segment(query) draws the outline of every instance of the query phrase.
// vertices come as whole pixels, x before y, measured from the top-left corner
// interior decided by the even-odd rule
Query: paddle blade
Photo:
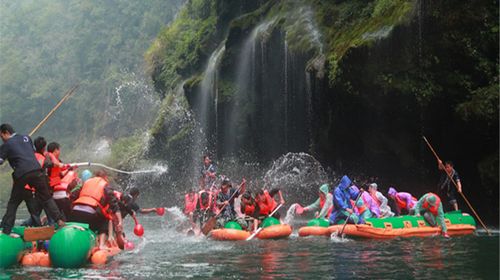
[[[144,233],[144,229],[142,225],[140,224],[136,224],[136,226],[134,228],[134,234],[137,236],[141,237]]]
[[[25,228],[24,233],[24,240],[28,242],[32,241],[43,240],[50,240],[55,231],[53,226],[46,226],[44,227],[31,227]]]
[[[156,208],[156,211],[157,215],[162,216],[163,216],[165,212],[165,208],[163,207],[158,207],[160,208]]]
[[[215,227],[216,223],[216,217],[211,217],[202,228],[201,230],[204,235],[206,235]]]

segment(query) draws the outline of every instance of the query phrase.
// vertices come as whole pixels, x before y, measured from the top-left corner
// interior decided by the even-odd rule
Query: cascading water
[[[209,143],[217,131],[216,127],[212,127],[212,125],[217,123],[217,94],[218,90],[217,77],[217,66],[225,51],[224,41],[212,54],[209,59],[201,82],[197,100],[198,100],[196,107],[198,109],[195,113],[196,116],[199,136],[195,138],[194,151],[192,159],[193,159],[192,165],[196,166],[199,165],[202,154],[206,153],[209,148]]]

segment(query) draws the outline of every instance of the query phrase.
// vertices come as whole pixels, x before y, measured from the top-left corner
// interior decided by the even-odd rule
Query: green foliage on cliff
[[[201,56],[206,56],[206,45],[210,38],[215,35],[217,19],[216,10],[216,1],[193,0],[188,2],[180,12],[174,22],[170,25],[162,30],[156,40],[150,47],[146,54],[146,60],[148,64],[148,71],[152,75],[156,85],[159,90],[164,91],[172,90],[181,79],[198,70]]]

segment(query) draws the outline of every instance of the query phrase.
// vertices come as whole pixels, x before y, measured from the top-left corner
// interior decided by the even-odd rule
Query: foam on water
[[[286,215],[284,219],[284,223],[287,224],[291,224],[293,221],[295,217],[295,213],[297,206],[297,204],[292,204],[287,211]]]

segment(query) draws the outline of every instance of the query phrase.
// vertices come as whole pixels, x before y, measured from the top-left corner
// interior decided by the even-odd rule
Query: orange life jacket
[[[326,200],[326,194],[324,199],[321,195],[319,199],[320,199],[320,205],[319,203],[320,208],[319,206],[320,211],[322,210]],[[328,210],[325,216],[326,218],[330,217],[331,213],[333,210],[333,204]]]
[[[351,204],[354,210],[355,207],[357,209],[359,214],[360,214],[364,213],[367,209],[366,205],[365,204],[363,200],[363,204],[361,206],[357,206],[355,205],[355,201],[353,200],[351,200]]]
[[[185,195],[185,205],[184,212],[186,215],[192,213],[196,208],[197,203],[198,199],[198,195],[196,192],[192,198],[190,198],[190,194],[189,193]]]
[[[61,179],[61,183],[58,185],[54,186],[54,191],[67,191],[68,185],[76,179],[79,177],[75,171],[68,171],[65,176]]]
[[[213,204],[212,203],[212,193],[208,191],[200,191],[198,195],[199,205],[200,210],[202,210],[211,209]],[[208,194],[208,200],[206,204],[203,204],[202,197],[203,192]]]
[[[276,208],[277,204],[275,200],[270,196],[268,191],[266,189],[264,192],[264,200],[258,200],[257,203],[259,207],[260,210],[259,215],[264,216],[264,215],[268,215]]]
[[[104,188],[108,185],[107,181],[100,177],[94,177],[87,180],[84,184],[81,190],[79,198],[73,204],[81,204],[90,206],[94,208],[100,207],[102,213],[109,221],[112,217],[108,212],[109,205],[103,206],[101,203],[104,197]]]
[[[438,209],[441,202],[439,196],[433,193],[428,193],[428,194],[425,200],[422,205],[422,208],[426,209],[436,216],[438,215]],[[433,196],[436,197],[436,202],[434,206],[432,206],[428,203],[427,199],[429,196]]]
[[[49,175],[48,173],[49,179],[49,185],[53,188],[61,183],[61,175],[62,169],[56,165],[60,163],[60,162],[58,158],[52,153],[49,152],[45,155],[49,156],[54,165],[49,169]]]
[[[400,209],[407,209],[407,205],[406,201],[405,201],[401,199],[396,195],[395,197],[395,201],[397,205],[398,205]],[[414,208],[413,207],[417,201],[417,199],[416,198],[412,196],[412,201],[410,205],[410,208]]]
[[[44,167],[45,157],[45,156],[39,153],[35,152],[35,156],[38,162],[42,168]],[[35,192],[35,188],[33,188],[27,184],[26,184],[24,188],[33,192]]]
[[[372,198],[377,205],[378,206],[380,207],[381,203],[377,197],[376,195],[376,191],[374,194],[370,194]]]

